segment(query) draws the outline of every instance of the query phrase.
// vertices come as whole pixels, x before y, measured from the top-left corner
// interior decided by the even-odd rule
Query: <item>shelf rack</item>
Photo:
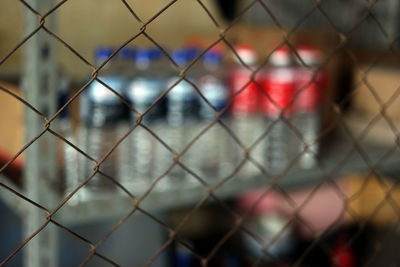
[[[393,178],[400,174],[400,148],[360,143],[360,145],[369,157],[369,166],[350,141],[346,139],[343,133],[339,133],[333,138],[334,142],[327,142],[321,156],[320,167],[308,170],[300,170],[295,168],[276,180],[276,185],[287,190],[316,185],[330,179],[334,180],[350,173],[369,173],[371,166],[380,175]],[[88,223],[113,218],[120,218],[129,213],[133,207],[134,201],[121,190],[106,194],[99,198],[82,201],[72,199],[56,213],[56,220],[66,224]],[[160,191],[154,190],[138,205],[145,210],[161,211],[193,205],[197,203],[208,194],[207,189],[201,184],[195,187],[185,189],[184,193],[177,190]],[[242,178],[234,176],[222,186],[212,192],[221,200],[233,199],[234,197],[250,190],[262,187],[266,188],[271,185],[271,178],[263,175],[257,175],[253,177]],[[10,194],[2,194],[3,199],[23,216],[26,209],[25,201]],[[55,203],[60,203],[64,197],[55,191]],[[0,178],[6,184],[13,185],[4,176]],[[136,197],[141,198],[141,192]],[[23,195],[27,192],[21,191]]]
[[[303,170],[295,169],[291,170],[284,176],[277,179],[276,185],[285,189],[298,188],[315,185],[329,179],[333,180],[351,173],[364,173],[369,172],[371,166],[380,175],[388,177],[396,177],[396,174],[400,173],[400,148],[374,145],[368,144],[360,144],[369,157],[369,166],[352,145],[351,141],[346,139],[342,133],[333,138],[336,141],[327,143],[321,157],[321,164],[322,168],[316,168],[308,170]],[[133,200],[124,193],[122,194],[115,193],[114,195],[104,196],[104,198],[67,205],[58,213],[63,222],[73,223],[79,218],[79,222],[86,222],[105,219],[112,217],[121,217],[127,214],[133,207]],[[177,191],[165,191],[165,192],[153,190],[138,206],[146,210],[163,210],[188,206],[196,204],[208,194],[207,190],[204,186],[199,184],[199,186],[191,188],[185,189],[184,193]],[[271,179],[262,175],[258,175],[244,179],[234,176],[225,184],[212,192],[221,200],[231,199],[240,194],[250,190],[262,187],[266,188],[271,185]],[[136,195],[140,198],[141,194]]]

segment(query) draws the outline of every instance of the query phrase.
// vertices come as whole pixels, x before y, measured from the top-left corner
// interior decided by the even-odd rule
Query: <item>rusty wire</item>
[[[301,26],[303,22],[315,12],[322,14],[337,35],[339,41],[336,47],[326,57],[320,68],[325,67],[336,54],[343,52],[358,66],[357,58],[348,47],[348,38],[368,17],[372,18],[386,39],[391,53],[397,58],[398,54],[394,44],[395,40],[389,36],[373,11],[376,2],[366,0],[367,12],[347,33],[341,32],[323,8],[320,1],[316,0],[314,5],[301,17],[292,29],[285,29],[265,2],[261,0],[253,0],[239,12],[234,21],[224,28],[201,0],[197,0],[199,11],[205,12],[219,33],[218,37],[191,62],[186,66],[180,66],[173,61],[167,50],[146,31],[147,26],[157,22],[158,17],[177,2],[177,0],[170,1],[146,21],[142,20],[132,7],[124,0],[120,1],[128,9],[133,19],[141,25],[140,30],[120,45],[100,66],[96,67],[68,43],[46,26],[46,18],[65,4],[68,0],[61,1],[44,14],[40,13],[23,0],[19,0],[21,4],[38,18],[38,25],[0,60],[0,67],[33,36],[42,30],[93,70],[89,81],[80,88],[76,92],[53,116],[47,117],[23,98],[16,95],[1,85],[0,89],[43,118],[43,129],[38,135],[28,142],[6,163],[0,169],[1,173],[20,155],[47,132],[66,144],[93,163],[93,172],[77,187],[58,203],[55,209],[50,210],[45,207],[48,203],[38,203],[7,185],[0,182],[1,187],[30,204],[41,210],[46,221],[6,258],[0,264],[4,265],[37,235],[51,223],[71,235],[88,245],[88,256],[79,266],[83,266],[95,256],[114,266],[119,264],[96,251],[134,212],[140,212],[158,224],[169,233],[169,238],[148,261],[147,265],[151,265],[161,253],[175,242],[181,243],[203,266],[207,266],[209,262],[227,241],[239,231],[262,244],[265,254],[254,261],[253,266],[259,265],[264,257],[275,257],[268,253],[268,248],[276,241],[295,220],[310,230],[317,237],[292,266],[299,266],[316,245],[321,245],[327,252],[330,248],[323,243],[323,237],[339,224],[340,219],[346,214],[356,219],[356,212],[347,204],[363,190],[371,176],[376,176],[385,192],[385,197],[365,221],[361,222],[359,231],[348,240],[346,246],[350,246],[365,229],[368,223],[380,210],[384,204],[388,203],[400,218],[400,208],[390,194],[396,187],[386,185],[376,167],[380,164],[400,146],[399,130],[386,112],[400,94],[400,86],[386,102],[380,99],[376,89],[368,81],[368,73],[387,52],[381,53],[363,74],[360,82],[354,86],[354,91],[340,103],[336,103],[328,98],[328,107],[339,117],[330,127],[321,132],[314,142],[318,142],[324,137],[328,135],[333,127],[341,126],[353,145],[331,172],[320,162],[317,167],[323,174],[323,178],[313,189],[304,201],[299,205],[291,198],[286,189],[282,188],[278,183],[298,161],[302,154],[298,154],[280,175],[272,176],[264,166],[251,156],[251,151],[263,140],[278,121],[282,120],[306,146],[300,131],[282,115],[286,111],[281,109],[281,116],[271,124],[255,142],[247,147],[226,123],[219,118],[226,112],[233,101],[250,83],[254,83],[263,95],[279,107],[255,79],[256,74],[267,65],[271,52],[256,69],[252,69],[243,62],[226,35],[252,7],[259,5],[272,20],[276,28],[283,32],[283,39],[275,49],[283,45],[287,46],[298,60],[307,67],[289,39]],[[99,82],[120,98],[125,105],[138,116],[136,123],[97,161],[52,128],[52,122],[95,81]],[[98,71],[122,49],[139,37],[143,36],[161,51],[170,62],[180,73],[180,78],[160,95],[143,113],[139,112],[120,94],[98,77]],[[54,215],[83,187],[92,180],[96,174],[100,174],[100,178],[110,180],[132,200],[132,207],[96,244],[56,221]],[[142,123],[142,118],[168,94],[182,80],[192,85],[199,96],[215,113],[215,119],[192,139],[182,151],[176,151],[166,143],[164,139]],[[135,196],[113,177],[99,169],[101,165],[120,144],[139,127],[144,129],[170,152],[173,162],[149,187],[141,196]],[[251,72],[250,80],[235,93],[225,108],[219,112],[213,107],[195,83],[186,77],[187,71],[209,50],[219,44],[224,45],[237,58],[239,62]],[[191,209],[177,226],[173,227],[153,215],[148,211],[140,207],[141,202],[148,197],[155,187],[176,166],[182,168],[207,189],[207,193]],[[231,173],[213,186],[209,184],[180,160],[185,153],[212,127],[218,123],[235,143],[242,149],[244,157]],[[187,243],[179,237],[180,230],[196,212],[211,199],[234,217],[234,225],[215,245],[206,256],[200,255]],[[268,180],[268,187],[253,205],[252,209],[245,214],[239,214],[214,192],[233,179],[246,162],[251,162]],[[246,228],[245,223],[257,205],[271,190],[278,190],[295,211],[285,225],[271,241],[265,242],[262,236]],[[330,184],[344,204],[342,215],[323,233],[319,233],[299,214],[324,184]],[[380,113],[374,116],[358,136],[354,136],[343,118],[342,107],[362,84],[366,86],[381,107]],[[397,140],[386,152],[378,162],[374,164],[365,150],[358,143],[382,117],[388,123]],[[359,154],[369,171],[359,191],[354,196],[347,196],[340,188],[334,178],[354,153]],[[316,83],[322,94],[327,94],[316,81],[317,70],[309,70],[314,72],[311,82]],[[293,97],[292,102],[296,99],[305,86]]]

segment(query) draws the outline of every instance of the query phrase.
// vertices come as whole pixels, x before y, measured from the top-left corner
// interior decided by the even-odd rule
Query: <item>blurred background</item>
[[[1,182],[53,211],[66,197],[69,201],[53,216],[57,222],[94,244],[106,238],[96,251],[123,266],[141,266],[151,263],[155,266],[229,266],[396,266],[400,264],[397,245],[400,240],[399,223],[400,190],[399,185],[400,70],[398,48],[400,2],[395,0],[249,1],[206,0],[200,1],[147,1],[73,0],[52,2],[38,13],[44,14],[57,4],[61,3],[46,19],[45,25],[55,36],[41,30],[33,35],[44,39],[42,44],[32,37],[22,42],[39,24],[39,18],[22,2],[3,0],[0,4],[0,144]],[[33,231],[28,225],[38,211],[25,210],[28,203],[3,186],[1,190],[0,261],[6,259]],[[41,163],[27,151],[10,161],[43,127],[43,121],[37,122],[35,129],[29,116],[39,117],[15,96],[21,97],[50,118],[59,109],[68,104],[50,127],[63,138],[58,138],[48,132],[42,137],[49,140],[42,145],[48,157],[54,143],[54,173],[34,176],[32,170]],[[60,266],[80,265],[90,254],[88,243],[53,223],[45,227],[55,232],[57,245],[49,255]],[[52,245],[29,242],[4,266],[29,266],[29,257],[23,256]],[[99,162],[119,140],[123,140],[100,165],[100,171],[78,191],[74,192],[94,171],[93,161],[71,146],[71,143]],[[87,266],[113,266],[100,256],[87,261]],[[142,197],[138,211],[132,212],[132,200]],[[182,152],[180,163],[174,166],[173,157]],[[49,85],[49,96],[38,89]],[[26,1],[35,7],[41,0]],[[40,97],[53,104],[40,104]],[[171,238],[171,229],[177,229],[175,238]]]

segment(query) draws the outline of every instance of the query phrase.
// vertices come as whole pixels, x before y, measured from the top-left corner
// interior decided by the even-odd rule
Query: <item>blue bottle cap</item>
[[[113,52],[113,51],[110,47],[102,46],[100,47],[98,47],[95,52],[95,57],[97,61],[103,61],[110,57]]]
[[[139,48],[141,49],[137,49],[133,57],[136,62],[140,64],[141,63],[146,63],[150,62],[152,58],[151,52],[152,51],[146,48]]]
[[[159,48],[155,47],[156,48],[149,48],[149,52],[152,60],[157,60],[161,58],[163,54],[161,50]]]
[[[119,55],[121,59],[126,60],[130,60],[134,57],[135,51],[135,49],[131,47],[125,47],[121,49],[118,54]]]
[[[208,64],[217,64],[221,63],[222,59],[222,56],[220,52],[215,51],[211,50],[212,51],[208,51],[203,57],[204,62]]]
[[[186,64],[188,61],[188,53],[186,49],[177,49],[172,52],[172,58],[174,62],[181,66],[186,65]]]
[[[186,47],[187,54],[187,58],[188,56],[187,60],[190,61],[194,60],[200,53],[200,49],[196,46],[191,46],[187,48]]]

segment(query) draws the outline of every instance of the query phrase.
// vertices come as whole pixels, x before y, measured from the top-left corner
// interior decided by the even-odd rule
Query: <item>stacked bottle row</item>
[[[259,167],[255,169],[254,164],[264,167],[264,171],[272,175],[282,175],[290,166],[297,165],[304,169],[316,167],[319,149],[319,137],[321,126],[321,108],[327,92],[327,72],[322,68],[323,54],[318,48],[311,46],[297,46],[296,55],[286,46],[278,47],[270,53],[267,67],[257,71],[255,76],[253,72],[256,68],[256,55],[251,47],[242,46],[236,49],[239,55],[248,68],[239,65],[231,75],[230,89],[234,92],[241,91],[234,100],[231,109],[231,115],[234,131],[244,143],[246,147],[250,148],[250,158],[253,163],[249,164],[245,173],[259,173]]]
[[[106,63],[100,71],[96,81],[92,82],[80,97],[80,123],[76,137],[76,143],[93,161],[66,147],[65,154],[67,185],[70,191],[94,173],[95,161],[99,163],[99,172],[82,190],[81,195],[91,197],[116,190],[116,186],[108,180],[107,176],[112,177],[134,194],[143,192],[160,176],[155,190],[179,190],[196,187],[200,183],[194,176],[201,177],[206,183],[215,184],[232,173],[237,166],[244,163],[237,175],[244,178],[256,175],[257,166],[274,175],[280,175],[300,153],[299,164],[303,168],[310,168],[316,165],[319,147],[317,138],[320,130],[320,108],[326,83],[326,73],[319,67],[324,55],[317,48],[309,46],[299,46],[296,51],[302,60],[297,60],[286,46],[282,46],[270,54],[268,66],[256,71],[257,56],[253,48],[246,45],[238,45],[235,49],[239,58],[234,66],[227,67],[223,62],[223,55],[218,49],[211,49],[182,75],[165,59],[160,51],[155,49],[125,49]],[[197,49],[177,49],[171,53],[172,60],[183,68],[192,62],[199,54]],[[99,48],[96,53],[96,59],[100,65],[112,55],[113,49]],[[121,140],[120,144],[112,149]]]

